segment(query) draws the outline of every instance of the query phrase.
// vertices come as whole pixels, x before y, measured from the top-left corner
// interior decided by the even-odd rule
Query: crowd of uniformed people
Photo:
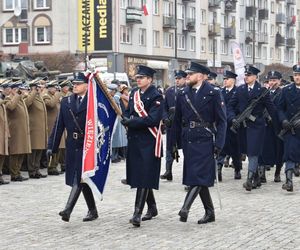
[[[300,162],[300,65],[293,66],[293,81],[284,86],[281,73],[277,71],[269,71],[263,83],[259,83],[259,69],[251,65],[245,66],[245,83],[236,87],[237,75],[232,71],[224,71],[222,85],[216,83],[217,75],[204,65],[192,62],[188,70],[175,70],[175,84],[162,94],[153,82],[155,70],[142,65],[138,66],[135,78],[138,87],[129,90],[127,85],[116,82],[107,85],[116,103],[122,110],[123,115],[118,124],[112,150],[112,162],[118,162],[126,157],[126,178],[121,182],[137,189],[133,216],[129,221],[135,226],[139,227],[142,220],[149,220],[158,215],[158,211],[153,190],[159,188],[159,179],[173,181],[172,169],[173,161],[179,158],[178,150],[183,149],[183,183],[186,187],[187,193],[179,215],[182,222],[187,221],[189,210],[197,196],[201,198],[205,211],[204,217],[198,220],[199,224],[215,221],[214,206],[208,189],[217,181],[222,181],[222,167],[230,165],[234,168],[234,179],[241,179],[242,162],[247,155],[248,163],[243,186],[247,192],[259,187],[266,182],[265,171],[274,166],[274,182],[281,182],[280,174],[284,163],[286,177],[282,189],[293,192],[293,174],[299,175],[298,163]],[[81,191],[85,196],[89,210],[85,221],[95,220],[98,216],[91,190],[80,182],[81,168],[81,160],[75,171],[65,159],[67,148],[65,142],[68,137],[79,143],[75,146],[70,144],[69,147],[76,147],[78,154],[82,154],[85,122],[87,81],[82,73],[75,80],[75,86],[83,84],[82,90],[78,87],[72,94],[72,82],[67,79],[59,81],[39,78],[28,82],[0,79],[0,185],[9,183],[2,176],[3,166],[7,166],[13,182],[28,180],[21,173],[22,164],[27,166],[29,178],[46,178],[40,171],[41,166],[48,167],[48,175],[58,175],[63,171],[72,172],[66,180],[66,184],[73,187],[65,209],[59,213],[63,220],[68,221]],[[166,158],[165,173],[161,175],[161,137],[162,127],[166,129]],[[73,101],[74,110],[83,111],[77,121],[77,115],[65,118],[71,115],[66,111]],[[147,202],[148,210],[142,218],[143,207]],[[66,119],[74,125],[71,126],[62,125]],[[69,104],[65,101],[61,102],[66,96],[70,96]],[[59,137],[55,136],[56,131],[60,131]]]

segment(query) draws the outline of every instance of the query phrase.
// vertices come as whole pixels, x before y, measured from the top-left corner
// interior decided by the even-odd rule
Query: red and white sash
[[[160,121],[159,128],[155,127],[148,127],[149,130],[156,140],[155,151],[155,156],[159,158],[161,157],[161,143],[162,138],[161,127],[161,123]],[[142,101],[141,102],[140,93],[138,89],[134,94],[134,109],[136,112],[140,117],[147,117],[148,115],[148,114],[144,108],[144,105]]]

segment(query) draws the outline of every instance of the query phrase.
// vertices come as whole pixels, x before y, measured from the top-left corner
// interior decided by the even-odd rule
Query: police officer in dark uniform
[[[88,80],[83,73],[80,72],[75,75],[73,94],[62,99],[59,113],[48,142],[47,155],[49,159],[52,154],[57,152],[65,128],[67,132],[66,147],[66,172],[65,179],[67,185],[72,187],[70,195],[64,210],[59,213],[63,221],[69,221],[73,209],[78,199],[81,192],[82,191],[88,207],[88,214],[82,221],[91,221],[97,219],[98,215],[93,194],[89,186],[85,183],[81,183],[82,164],[82,160],[84,137],[84,133],[86,121],[87,105],[87,98]]]
[[[207,81],[214,87],[220,88],[217,86],[217,73],[210,71],[210,73],[208,75]]]
[[[183,184],[190,187],[185,199],[184,203],[179,213],[180,221],[185,222],[187,221],[189,211],[194,200],[199,194],[205,209],[205,216],[197,222],[201,224],[215,221],[215,217],[214,208],[208,188],[214,185],[216,164],[214,154],[219,155],[225,142],[226,130],[226,115],[225,104],[220,91],[207,82],[207,76],[210,72],[207,67],[192,61],[190,68],[186,71],[187,75],[187,84],[189,85],[179,92],[176,107],[175,119],[176,133],[176,138],[182,139],[182,147],[184,156],[183,175]]]
[[[232,157],[232,160],[235,171],[234,172],[234,179],[241,179],[241,175],[240,171],[242,167],[241,155],[239,147],[238,137],[230,128],[231,124],[229,123],[228,123],[226,135],[226,140],[223,149],[218,158],[218,177],[219,181],[222,181],[222,169],[226,156]],[[223,76],[223,80],[224,86],[221,91],[225,101],[226,107],[228,106],[230,100],[235,93],[236,90],[235,83],[237,75],[234,72],[230,71],[225,71]]]
[[[300,98],[300,65],[293,65],[293,73],[294,83],[293,83],[282,89],[282,91],[279,102],[279,112],[278,110],[279,119],[282,125],[283,129],[288,131],[283,135],[284,143],[284,154],[283,159],[285,163],[286,182],[281,188],[285,190],[291,192],[293,191],[293,181],[292,181],[294,169],[296,164],[300,162]]]
[[[277,136],[281,129],[281,125],[278,119],[278,115],[273,118],[273,120],[265,109],[264,114],[266,129],[264,139],[264,144],[262,152],[259,158],[259,170],[261,182],[264,183],[267,181],[265,176],[266,166],[271,166],[276,165],[274,180],[276,182],[281,182],[280,175],[281,170],[283,163],[283,143],[281,139]],[[270,89],[270,96],[272,101],[278,110],[280,97],[282,89],[280,87],[282,76],[280,72],[276,71],[271,71],[267,73],[268,85]]]
[[[264,138],[265,128],[265,123],[263,115],[264,109],[266,108],[272,118],[275,114],[275,107],[271,100],[266,88],[262,87],[257,80],[258,74],[260,70],[248,64],[245,68],[245,84],[242,85],[236,88],[236,92],[230,100],[227,108],[228,121],[232,123],[233,128],[238,131],[241,153],[246,153],[249,161],[247,181],[242,185],[247,191],[251,191],[253,187],[256,188],[258,179],[258,158],[262,151],[262,138]],[[237,117],[260,96],[262,96],[251,112],[252,117],[252,121],[249,119],[244,120],[241,124],[237,119]],[[255,182],[253,183],[254,178],[255,178]]]
[[[149,220],[158,214],[155,200],[153,190],[159,188],[159,178],[161,163],[161,159],[159,154],[161,147],[158,133],[163,114],[163,97],[152,83],[153,81],[153,76],[156,71],[146,66],[140,65],[137,69],[136,79],[138,87],[131,91],[127,110],[125,111],[123,120],[121,121],[124,126],[128,127],[127,138],[128,136],[128,146],[126,166],[127,184],[133,188],[137,188],[135,202],[135,207],[132,219],[130,221],[134,226],[139,227],[141,223],[141,217],[145,203],[147,200],[148,210],[142,220]]]
[[[175,138],[176,133],[175,128],[173,125],[174,120],[176,100],[176,96],[179,91],[185,87],[187,74],[181,70],[177,70],[175,73],[175,81],[176,86],[171,87],[166,90],[164,104],[164,110],[163,121],[166,127],[166,172],[160,176],[161,179],[165,179],[171,182],[173,178],[172,173],[172,167],[174,159],[174,154],[178,153],[178,149],[182,145],[177,145],[173,148],[171,139]]]

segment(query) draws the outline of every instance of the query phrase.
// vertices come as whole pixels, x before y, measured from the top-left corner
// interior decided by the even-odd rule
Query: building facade
[[[210,0],[206,1],[188,0],[118,0],[110,2],[112,10],[111,23],[111,50],[105,50],[89,48],[89,53],[100,62],[101,66],[106,66],[112,70],[113,61],[120,60],[122,65],[118,67],[118,71],[126,71],[130,77],[134,75],[136,64],[145,64],[157,69],[157,84],[162,85],[170,84],[173,68],[185,68],[190,60],[196,60],[213,68],[221,74],[224,67],[233,68],[233,60],[231,42],[238,42],[243,53],[246,63],[254,63],[263,69],[264,65],[275,63],[291,66],[299,61],[300,41],[300,0]],[[80,37],[79,2],[83,3],[83,0],[74,1],[44,0],[0,0],[0,51],[6,54],[57,53],[63,51],[74,53],[83,53],[83,49],[79,44]],[[105,11],[99,13],[99,23],[105,23]],[[102,6],[96,6],[99,11]]]

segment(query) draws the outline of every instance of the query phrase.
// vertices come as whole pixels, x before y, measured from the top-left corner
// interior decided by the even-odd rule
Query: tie
[[[229,92],[228,88],[227,90],[226,88],[226,94],[230,93]]]
[[[197,90],[196,88],[192,88],[191,97],[192,95],[192,99],[194,102],[196,94]]]
[[[80,96],[78,96],[76,105],[77,107],[78,110],[79,108],[81,103],[82,97]]]
[[[253,93],[252,92],[252,88],[250,86],[248,90],[249,94]]]

